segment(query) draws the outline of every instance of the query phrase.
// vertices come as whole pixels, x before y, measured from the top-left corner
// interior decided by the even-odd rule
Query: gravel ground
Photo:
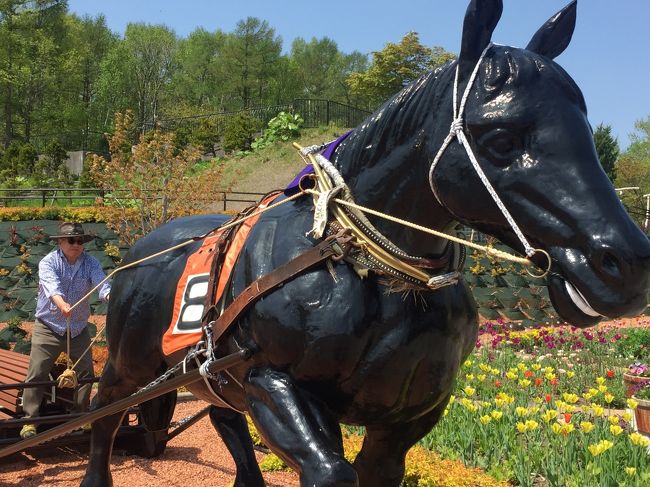
[[[204,417],[197,423],[170,441],[165,452],[156,459],[146,459],[134,456],[112,456],[111,469],[115,486],[141,487],[203,485],[219,487],[229,487],[233,481],[235,474],[235,466],[226,448],[211,424],[208,417]],[[59,448],[56,453],[42,454],[20,454],[0,460],[0,486],[36,487],[41,486],[71,487],[79,485],[84,475],[88,459],[87,454]],[[269,472],[263,474],[268,487],[299,487],[298,476],[292,472]],[[174,420],[178,420],[203,408],[205,403],[195,400],[177,403]],[[264,454],[257,452],[258,461],[262,461]]]

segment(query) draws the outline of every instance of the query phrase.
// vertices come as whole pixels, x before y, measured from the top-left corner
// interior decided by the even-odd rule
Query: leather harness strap
[[[349,232],[341,231],[335,235],[328,237],[317,245],[311,248],[287,263],[256,280],[237,296],[234,300],[212,324],[212,341],[215,346],[220,339],[249,307],[262,297],[277,288],[296,277],[306,270],[330,258],[336,258],[345,255],[351,246]]]

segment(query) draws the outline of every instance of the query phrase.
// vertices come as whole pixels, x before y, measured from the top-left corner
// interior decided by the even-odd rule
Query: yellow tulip
[[[617,425],[610,425],[610,431],[614,436],[618,436],[619,435],[623,432],[623,428],[621,426]]]
[[[529,386],[530,386],[531,382],[529,379],[520,379],[518,383],[521,387],[526,388]]]
[[[470,386],[466,386],[463,390],[467,396],[473,396],[475,393],[476,391],[477,390]]]
[[[541,365],[537,363],[536,363],[532,365],[531,368],[536,371],[541,369]]]
[[[517,422],[516,425],[517,430],[521,433],[526,432],[527,428],[526,424],[522,422]]]
[[[623,420],[628,423],[631,422],[633,415],[629,411],[625,411],[622,415]]]
[[[603,440],[598,443],[588,446],[588,449],[593,456],[597,456],[603,453],[609,449],[613,446],[612,442],[607,440]]]
[[[614,395],[608,392],[609,393],[604,394],[604,399],[608,405],[609,404],[614,400]]]
[[[650,439],[643,435],[637,432],[634,432],[629,434],[629,438],[632,444],[635,445],[645,447],[650,446]]]
[[[528,416],[530,414],[528,409],[520,406],[519,406],[515,408],[515,412],[517,416],[522,417]]]
[[[456,398],[456,396],[455,395],[451,395],[449,400],[448,405],[452,405],[454,402]]]
[[[470,382],[475,379],[473,374],[467,374],[466,376],[466,380]]]
[[[573,431],[574,431],[575,428],[573,424],[571,423],[563,423],[565,424],[561,424],[562,428],[562,432],[566,435],[567,435]]]
[[[500,420],[502,418],[503,414],[503,412],[501,411],[495,410],[490,413],[491,417],[496,421]]]
[[[599,390],[594,388],[590,388],[588,391],[590,395],[595,396],[599,394],[600,392]]]
[[[575,376],[575,372],[570,370],[568,372],[567,370],[566,376],[567,374],[567,378],[573,378]]]
[[[486,425],[490,422],[492,418],[488,415],[481,415],[479,419],[482,424],[485,425]]]
[[[484,374],[479,374],[477,377],[478,381],[481,382],[485,381],[486,377],[486,375]]]
[[[608,417],[608,420],[611,425],[618,425],[620,421],[619,422],[619,417],[616,415],[612,415]]]
[[[570,404],[575,404],[578,400],[579,399],[577,395],[576,394],[568,393],[563,393],[563,395],[562,396],[565,401]]]
[[[517,378],[517,374],[515,372],[509,371],[508,371],[505,375],[507,379],[513,380]]]
[[[636,475],[636,468],[634,467],[625,467],[624,471],[628,476],[632,477]]]
[[[596,382],[598,385],[602,385],[604,384],[606,379],[603,377],[601,376],[596,378]]]
[[[580,424],[580,426],[583,432],[588,433],[592,431],[594,427],[594,424],[588,421],[582,421]]]
[[[556,418],[559,414],[557,410],[553,410],[549,409],[542,414],[541,417],[547,423]]]
[[[527,420],[526,422],[525,420],[525,425],[528,431],[532,431],[536,429],[538,427],[538,423],[536,421],[532,420]]]
[[[601,406],[594,403],[592,403],[591,406],[592,413],[597,417],[602,417],[602,416],[604,413],[604,408]]]
[[[551,425],[551,429],[553,432],[554,433],[559,435],[560,434],[563,432],[563,429],[561,424],[556,422]]]
[[[633,410],[637,408],[639,402],[632,398],[628,398],[626,401],[627,404],[629,408],[633,409]]]
[[[599,392],[603,393],[607,392],[608,389],[606,385],[600,385],[598,388]]]

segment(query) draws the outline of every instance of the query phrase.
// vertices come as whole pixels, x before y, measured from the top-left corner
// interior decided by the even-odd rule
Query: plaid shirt
[[[57,248],[45,256],[39,263],[39,284],[35,317],[47,325],[56,333],[62,336],[66,333],[67,320],[50,298],[59,294],[68,304],[73,305],[106,277],[104,272],[99,262],[95,257],[82,253],[73,266],[68,262],[61,249]],[[86,326],[90,313],[90,307],[89,300],[87,299],[74,308],[70,317],[71,336],[76,338]],[[106,302],[111,288],[107,281],[99,289],[99,299]]]

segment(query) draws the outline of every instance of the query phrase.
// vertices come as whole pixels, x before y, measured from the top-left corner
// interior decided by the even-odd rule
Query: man
[[[55,361],[62,351],[67,353],[67,329],[69,321],[70,333],[70,358],[74,364],[90,345],[91,341],[87,325],[90,314],[90,307],[87,299],[72,308],[78,301],[106,277],[98,260],[84,252],[84,244],[95,238],[85,233],[80,223],[63,222],[59,225],[58,234],[49,237],[58,240],[58,247],[45,256],[39,263],[39,282],[35,322],[32,332],[30,362],[26,382],[46,381]],[[23,410],[27,419],[38,415],[44,391],[43,387],[25,388],[23,395]],[[87,409],[92,383],[80,385],[75,393],[73,412],[82,412]],[[93,378],[92,352],[87,351],[75,368],[78,379]],[[36,434],[36,427],[32,424],[25,424],[20,432],[21,438],[27,438]],[[108,301],[111,286],[105,282],[99,289],[100,300]]]

